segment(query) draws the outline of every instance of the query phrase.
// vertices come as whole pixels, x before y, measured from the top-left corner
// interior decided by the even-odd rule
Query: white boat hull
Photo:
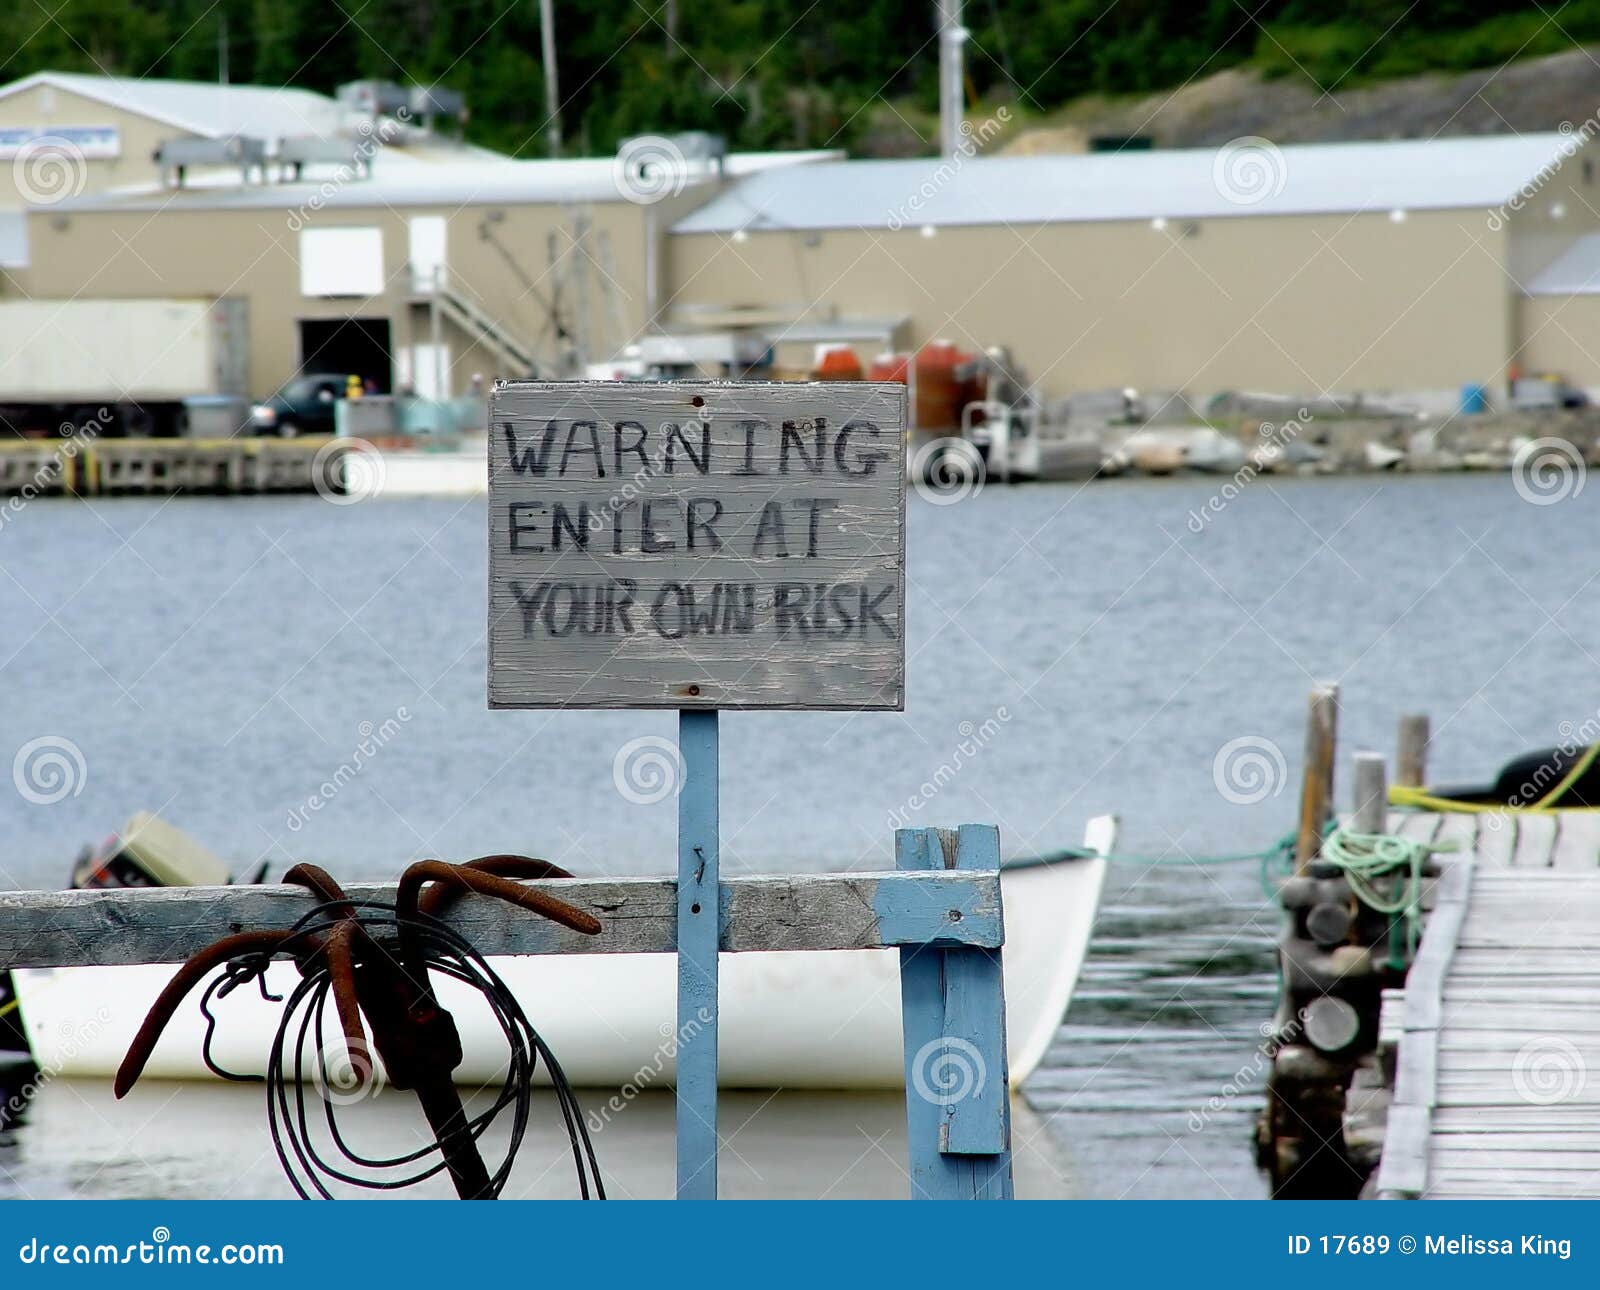
[[[731,1088],[888,1088],[904,1085],[897,951],[839,951],[724,954],[720,970],[719,1082]],[[677,1037],[675,959],[670,955],[586,955],[490,959],[576,1086],[670,1085]],[[1096,857],[1002,870],[1008,1046],[1011,1082],[1018,1085],[1040,1062],[1065,1012],[1088,946],[1107,861]],[[175,969],[170,965],[18,970],[13,973],[25,1030],[39,1067],[59,1075],[105,1077],[114,1074],[142,1018]],[[212,1055],[224,1068],[242,1074],[261,1074],[282,1012],[250,985],[217,1002]],[[457,1080],[464,1084],[496,1083],[504,1070],[505,1043],[482,1000],[453,981],[435,979],[442,1001],[456,1016],[466,1055]],[[206,1028],[196,993],[179,1009],[146,1068],[147,1078],[211,1078],[200,1057]],[[288,995],[299,977],[293,963],[279,962],[267,974],[273,993]],[[1104,816],[1090,825],[1086,844],[1096,851],[1109,851],[1116,822]]]

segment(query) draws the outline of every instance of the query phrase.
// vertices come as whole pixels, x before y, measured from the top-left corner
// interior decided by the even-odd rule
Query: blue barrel
[[[1464,414],[1480,414],[1488,411],[1488,402],[1487,387],[1480,383],[1466,383],[1460,389],[1460,412]]]

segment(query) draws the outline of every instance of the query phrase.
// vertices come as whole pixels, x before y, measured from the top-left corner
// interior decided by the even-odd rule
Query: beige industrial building
[[[670,257],[675,287],[672,319],[746,303],[762,311],[808,303],[813,317],[904,316],[903,344],[943,336],[970,348],[1004,345],[1048,393],[1127,386],[1204,394],[1239,389],[1306,393],[1411,392],[1451,399],[1463,384],[1500,385],[1510,368],[1561,370],[1579,385],[1600,386],[1600,339],[1584,276],[1571,248],[1600,243],[1600,193],[1583,139],[1554,135],[1270,148],[1261,141],[1240,148],[936,162],[832,162],[755,176],[675,223]],[[1584,264],[1600,271],[1600,246],[1592,247]],[[1553,279],[1553,263],[1573,270]]]
[[[13,275],[19,289],[32,297],[236,297],[248,302],[252,391],[269,393],[300,369],[361,373],[385,391],[409,387],[425,397],[459,395],[474,376],[524,374],[556,365],[567,336],[582,331],[571,296],[587,293],[586,321],[617,315],[606,344],[620,345],[644,327],[644,213],[616,197],[609,163],[514,162],[398,165],[389,155],[370,179],[187,189],[81,199],[29,215],[29,266]]]
[[[240,136],[265,140],[270,147],[283,138],[308,137],[327,139],[357,125],[356,116],[333,99],[310,91],[47,72],[40,72],[0,88],[0,158],[10,163],[0,175],[0,210],[25,203],[156,182],[161,176],[155,154],[163,143],[173,139],[226,140]],[[55,172],[47,160],[65,150],[76,164]]]
[[[7,293],[38,298],[231,297],[248,302],[250,388],[260,397],[302,369],[358,372],[381,388],[458,395],[477,378],[584,370],[619,356],[643,337],[699,337],[688,352],[772,352],[780,370],[805,370],[819,343],[852,343],[864,358],[942,337],[970,349],[1005,347],[1046,396],[1127,387],[1205,395],[1237,389],[1307,394],[1402,393],[1449,401],[1468,383],[1501,390],[1510,371],[1556,370],[1581,387],[1600,388],[1600,197],[1585,134],[1275,147],[1258,140],[1227,149],[931,161],[847,161],[834,154],[719,155],[679,141],[647,141],[654,155],[552,162],[510,160],[423,135],[370,149],[369,166],[305,164],[296,180],[214,164],[177,176],[142,160],[179,126],[178,112],[45,78],[0,90],[0,144],[51,122],[115,129],[120,156],[83,160],[78,191],[27,204],[7,257]],[[353,138],[343,105],[299,92],[275,118],[264,98],[248,128],[281,140],[313,118],[332,137]],[[187,124],[217,140],[246,124],[220,115],[206,125],[197,106]]]

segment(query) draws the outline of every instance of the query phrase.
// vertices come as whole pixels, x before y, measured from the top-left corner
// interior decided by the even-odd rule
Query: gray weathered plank
[[[1480,823],[1486,817],[1469,813],[1444,814],[1439,817],[1439,826],[1432,840],[1435,846],[1447,848],[1446,854],[1465,855],[1476,855]]]
[[[1469,855],[1445,860],[1442,873],[1436,889],[1436,907],[1429,916],[1422,941],[1407,977],[1405,1007],[1405,1026],[1408,1031],[1433,1029],[1439,1025],[1445,980],[1453,956],[1465,909],[1463,889],[1470,880],[1473,858]]]
[[[1517,849],[1519,815],[1508,813],[1497,813],[1478,817],[1478,826],[1474,849],[1479,867],[1485,870],[1510,868]]]
[[[1556,817],[1552,815],[1522,813],[1517,816],[1517,843],[1512,862],[1515,868],[1548,868],[1552,865],[1554,844],[1558,827]]]
[[[840,874],[734,878],[722,883],[723,951],[866,949],[935,942],[993,948],[1003,943],[998,876],[995,872],[954,872],[869,875]],[[176,962],[223,937],[243,929],[286,929],[313,907],[314,899],[297,886],[251,886],[0,893],[0,966],[35,967]],[[573,880],[530,883],[601,919],[604,931],[587,937],[499,901],[467,896],[453,903],[442,917],[484,954],[615,953],[672,952],[676,944],[676,883],[660,879]],[[347,888],[352,899],[393,901],[395,887],[360,884]]]
[[[497,385],[489,411],[489,699],[491,707],[901,709],[904,702],[905,386],[885,383],[522,382]]]
[[[1404,1032],[1404,989],[1390,989],[1382,990],[1378,1034],[1378,1044],[1380,1048],[1387,1048],[1398,1044]]]
[[[1387,829],[1390,833],[1419,841],[1432,841],[1440,826],[1441,817],[1433,813],[1425,813],[1409,810],[1390,810],[1387,819]]]
[[[1420,1196],[1428,1184],[1428,1146],[1430,1131],[1430,1112],[1426,1106],[1391,1105],[1379,1168],[1378,1189],[1382,1196],[1408,1198]]]
[[[1432,1107],[1436,1104],[1438,1075],[1437,1058],[1438,1031],[1433,1028],[1406,1031],[1399,1048],[1393,1101],[1396,1105]]]
[[[1559,817],[1559,830],[1553,853],[1552,866],[1559,871],[1600,871],[1600,813],[1566,812]]]

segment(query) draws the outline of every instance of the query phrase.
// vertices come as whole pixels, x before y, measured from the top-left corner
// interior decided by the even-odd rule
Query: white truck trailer
[[[237,428],[229,409],[242,407],[239,425],[248,414],[249,344],[247,302],[241,299],[78,299],[0,300],[0,426],[27,436],[61,435],[86,430],[105,435],[157,436],[190,433],[205,419],[205,433],[230,433]]]

